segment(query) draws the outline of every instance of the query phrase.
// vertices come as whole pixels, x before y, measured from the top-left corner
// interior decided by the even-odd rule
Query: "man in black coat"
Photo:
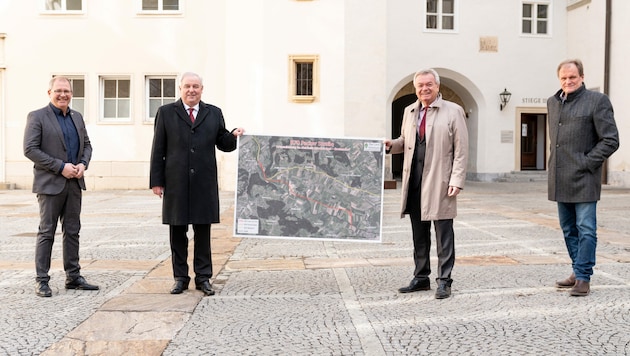
[[[214,295],[210,281],[212,274],[212,266],[210,240],[210,224],[219,222],[219,203],[215,146],[224,153],[236,150],[237,138],[245,132],[241,127],[227,132],[221,108],[200,101],[203,90],[202,78],[198,74],[188,72],[181,75],[179,88],[181,99],[173,103],[161,106],[156,113],[150,168],[150,187],[154,193],[163,199],[163,223],[168,224],[174,277],[175,281],[170,293],[179,294],[188,288],[190,280],[187,260],[188,256],[188,225],[192,224],[194,232],[194,260],[193,265],[196,289],[207,295]]]
[[[584,82],[584,70],[581,60],[574,59],[563,61],[558,67],[557,72],[561,87],[547,102],[549,124],[550,150],[548,180],[548,199],[557,202],[559,219],[568,253],[572,261],[572,274],[566,279],[555,283],[558,288],[571,288],[570,296],[587,296],[590,291],[590,279],[595,265],[597,238],[596,205],[601,193],[603,162],[619,148],[619,138],[611,102],[606,95],[586,89]]]

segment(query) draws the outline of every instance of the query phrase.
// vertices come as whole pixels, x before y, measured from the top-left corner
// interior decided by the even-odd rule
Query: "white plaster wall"
[[[585,75],[584,82],[587,88],[597,90],[603,93],[604,77],[605,47],[605,13],[606,9],[604,0],[595,0],[575,8],[568,11],[567,16],[567,26],[571,29],[567,37],[567,58],[578,58],[583,62]]]
[[[627,104],[628,98],[628,84],[630,81],[630,72],[627,70],[628,58],[630,58],[630,47],[627,45],[630,32],[630,23],[626,17],[630,12],[630,2],[623,0],[614,0],[612,3],[612,22],[613,26],[611,42],[611,61],[610,65],[611,69],[609,95],[614,106],[616,123],[619,129],[620,145],[618,151],[611,156],[608,162],[609,174],[608,172],[609,184],[619,186],[630,187],[630,108]]]
[[[608,159],[608,183],[617,186],[630,186],[630,150],[627,149],[628,145],[625,141],[630,131],[630,125],[625,118],[630,115],[630,111],[625,104],[627,100],[627,83],[630,79],[630,75],[625,70],[627,59],[630,54],[630,49],[627,45],[627,35],[630,31],[630,25],[625,17],[630,11],[630,2],[619,0],[613,0],[611,9],[612,19],[611,40],[610,44],[611,54],[609,84],[609,96],[614,108],[616,123],[619,131],[620,141],[620,148]],[[589,1],[569,11],[567,18],[568,26],[571,30],[568,36],[568,57],[581,59],[584,65],[585,83],[588,88],[604,92],[605,58],[605,18],[606,12],[605,1]]]
[[[557,1],[552,3],[552,37],[530,37],[520,35],[521,3],[516,1],[490,0],[478,1],[460,1],[456,12],[460,13],[456,34],[424,32],[424,1],[400,0],[388,2],[388,34],[387,61],[388,65],[387,88],[395,90],[389,93],[391,99],[400,85],[399,80],[406,77],[423,68],[432,67],[447,69],[464,77],[479,89],[479,93],[474,97],[480,110],[475,116],[478,122],[468,124],[476,127],[478,137],[471,137],[471,143],[476,142],[477,146],[469,150],[476,153],[474,170],[482,174],[515,171],[515,143],[500,143],[501,131],[514,131],[517,119],[515,108],[529,106],[542,107],[546,104],[523,104],[522,97],[548,98],[558,87],[554,72],[555,65],[564,58],[566,33],[564,3]],[[493,36],[498,38],[498,52],[479,52],[479,37]],[[511,101],[503,111],[499,110],[499,94],[505,87],[512,93]],[[467,88],[472,94],[475,88]]]
[[[227,24],[226,35],[228,39],[226,54],[226,75],[230,79],[226,82],[227,106],[230,116],[235,118],[250,133],[262,134],[316,136],[323,135],[343,135],[343,84],[343,64],[339,62],[343,59],[343,2],[331,0],[322,0],[310,2],[288,1],[232,0],[227,3]],[[321,86],[320,91],[321,97],[313,103],[302,104],[290,102],[288,89],[289,55],[304,55],[320,55]],[[249,9],[245,12],[241,10],[245,7]]]
[[[344,85],[343,60],[344,2],[333,0],[323,0],[304,2],[294,1],[231,0],[226,3],[226,19],[225,84],[225,103],[224,112],[227,120],[244,128],[248,134],[344,137],[343,95]],[[320,83],[320,96],[314,103],[294,103],[289,98],[289,55],[319,55]],[[225,161],[223,185],[224,189],[233,189],[236,182],[236,153],[232,153]]]
[[[410,81],[415,70],[434,66],[465,102],[469,115],[471,165],[468,170],[483,175],[496,175],[516,170],[517,141],[501,144],[502,130],[518,135],[519,112],[542,110],[544,103],[524,103],[523,98],[547,98],[559,88],[555,71],[557,64],[567,57],[582,56],[586,66],[586,83],[591,87],[603,85],[603,27],[602,0],[566,13],[566,1],[552,1],[551,37],[520,36],[521,1],[479,0],[458,1],[456,34],[423,32],[425,1],[409,0],[332,0],[298,1],[242,0],[182,1],[182,16],[138,16],[135,0],[86,1],[86,14],[75,16],[41,15],[37,1],[0,1],[0,33],[6,33],[5,46],[4,99],[0,115],[4,115],[4,146],[6,180],[26,189],[32,182],[31,164],[22,154],[23,130],[27,113],[48,103],[46,92],[48,79],[55,74],[85,75],[87,97],[85,115],[94,148],[94,157],[88,173],[90,189],[148,189],[148,165],[152,136],[152,124],[144,122],[144,76],[195,70],[204,77],[204,101],[222,107],[228,128],[244,127],[247,133],[308,136],[353,137],[391,137],[391,103],[397,91]],[[133,97],[132,122],[123,124],[99,124],[99,75],[131,75]],[[320,56],[320,97],[312,104],[292,103],[288,96],[288,55],[315,54]],[[623,60],[629,56],[628,47],[620,44],[630,29],[622,14],[628,13],[628,1],[616,0],[614,4],[613,56],[610,95],[614,104],[625,99]],[[627,175],[629,157],[623,150],[624,135],[629,131],[625,106],[615,105],[623,146],[610,160],[611,177],[629,186]],[[228,191],[235,188],[236,152],[218,155],[220,187]],[[498,52],[479,52],[479,39],[488,36],[498,38]],[[499,93],[505,88],[512,92],[512,99],[503,111],[499,111]]]
[[[347,136],[360,137],[371,137],[384,138],[388,136],[386,128],[390,126],[387,118],[391,110],[387,100],[389,90],[386,84],[387,66],[387,8],[394,2],[385,0],[373,0],[368,7],[363,0],[346,0],[345,19],[345,42],[344,57],[340,58],[345,73],[341,87],[345,92],[340,98],[344,99],[345,110],[341,112],[341,120],[345,119],[343,130]]]
[[[94,150],[91,164],[86,176],[89,189],[148,189],[148,163],[153,133],[151,123],[145,122],[144,79],[147,74],[176,74],[186,71],[196,71],[206,78],[203,101],[215,103],[215,98],[224,100],[224,87],[223,71],[225,39],[223,1],[194,1],[182,2],[182,15],[173,17],[137,15],[136,2],[126,1],[86,1],[85,15],[66,16],[41,14],[36,2],[6,1],[1,4],[0,32],[6,32],[7,98],[8,105],[3,109],[7,114],[6,126],[7,176],[20,187],[30,187],[32,178],[31,163],[22,154],[23,133],[27,112],[45,106],[49,101],[46,92],[49,78],[54,74],[83,75],[86,81],[86,102],[84,115]],[[119,75],[130,76],[132,86],[131,121],[127,123],[99,123],[99,77],[103,75]],[[219,155],[220,171],[224,159]]]

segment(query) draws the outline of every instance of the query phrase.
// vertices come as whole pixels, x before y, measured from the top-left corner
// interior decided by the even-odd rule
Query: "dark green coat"
[[[594,202],[600,199],[601,189],[602,165],[605,160],[616,151],[619,145],[618,131],[615,123],[612,105],[606,95],[593,91],[588,90],[583,86],[563,100],[560,96],[561,90],[547,100],[550,143],[550,153],[548,165],[548,200],[566,203]]]

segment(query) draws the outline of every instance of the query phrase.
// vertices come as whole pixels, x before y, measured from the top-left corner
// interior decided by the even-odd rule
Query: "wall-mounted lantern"
[[[501,103],[500,106],[500,110],[504,110],[503,109],[507,104],[510,100],[511,96],[511,93],[507,91],[506,87],[503,92],[499,94]]]

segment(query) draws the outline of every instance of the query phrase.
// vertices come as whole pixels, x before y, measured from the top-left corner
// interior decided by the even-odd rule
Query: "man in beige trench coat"
[[[404,153],[402,183],[401,216],[410,215],[414,245],[414,259],[415,265],[414,276],[409,285],[398,289],[402,293],[430,290],[430,260],[429,255],[431,243],[430,229],[432,220],[435,229],[438,260],[437,288],[435,298],[442,299],[450,297],[452,280],[451,275],[455,260],[453,220],[456,216],[456,197],[464,186],[468,153],[468,135],[464,111],[459,105],[442,99],[439,93],[440,77],[434,69],[427,69],[416,73],[413,81],[418,100],[405,109],[399,138],[384,141],[388,154]]]

